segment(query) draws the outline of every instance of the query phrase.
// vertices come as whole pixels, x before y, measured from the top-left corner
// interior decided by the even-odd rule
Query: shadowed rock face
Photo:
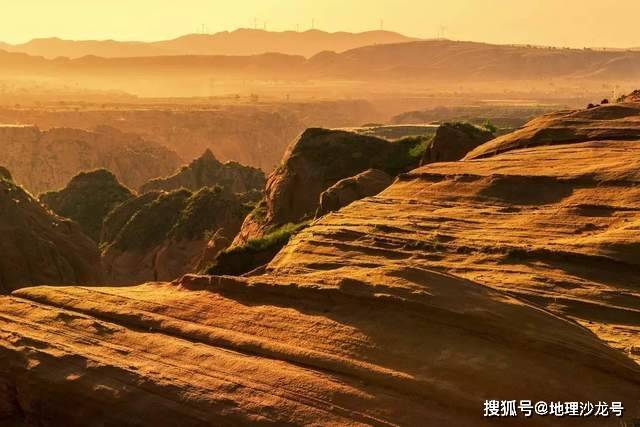
[[[49,212],[34,198],[11,180],[8,170],[0,167],[0,293],[5,293],[20,287],[38,284],[93,284],[100,281],[101,273],[98,251],[96,244],[82,232],[77,224],[59,217]]]
[[[316,218],[337,210],[357,200],[378,194],[393,182],[393,178],[384,172],[376,169],[370,169],[355,176],[343,179],[339,181],[321,194],[319,207],[316,213]]]
[[[422,159],[421,164],[440,162],[456,161],[461,159],[472,150],[492,139],[494,134],[488,131],[480,129],[470,124],[462,123],[457,123],[453,124],[447,123],[442,125],[438,128],[434,137],[426,149]]]
[[[356,175],[371,168],[380,169],[392,175],[416,167],[422,154],[420,150],[423,141],[415,137],[393,142],[382,139],[339,130],[315,129],[308,129],[288,149],[280,165],[267,179],[264,203],[246,219],[234,245],[241,244],[252,238],[259,237],[269,230],[290,223],[297,223],[313,217],[318,208],[321,193],[340,180]]]
[[[182,162],[175,153],[161,146],[144,140],[136,135],[123,133],[111,128],[101,128],[93,132],[67,128],[56,128],[41,132],[36,126],[0,126],[0,144],[3,148],[0,152],[0,162],[11,170],[15,181],[34,194],[61,189],[79,172],[104,168],[113,172],[123,184],[130,188],[137,188],[150,179],[172,173]]]
[[[94,171],[81,173],[74,177],[65,188],[59,191],[48,192],[43,194],[39,197],[42,202],[59,215],[76,221],[85,233],[95,241],[99,243],[103,220],[109,212],[123,202],[133,197],[131,191],[120,184],[115,176],[107,170],[102,169]]]
[[[514,150],[479,160],[430,164],[406,174],[379,195],[359,200],[318,220],[297,234],[261,274],[253,277],[187,276],[176,282],[117,288],[28,288],[0,299],[0,385],[1,417],[46,426],[83,426],[87,419],[115,425],[193,426],[212,425],[325,425],[490,426],[496,423],[481,416],[485,399],[529,399],[535,401],[624,401],[624,422],[640,417],[640,366],[632,358],[639,343],[638,236],[640,140],[578,142]],[[618,417],[580,418],[580,426],[619,427]],[[574,425],[574,419],[545,417],[544,426]],[[522,426],[522,417],[500,420],[505,426]]]
[[[185,188],[192,191],[196,191],[204,187],[213,187],[218,185],[231,192],[238,193],[243,193],[255,190],[263,190],[265,183],[265,176],[261,170],[234,162],[220,163],[208,148],[202,156],[182,168],[173,175],[163,178],[156,178],[143,185],[140,189],[141,193],[160,190],[169,191]]]
[[[115,283],[138,283],[154,280],[172,280],[186,273],[196,271],[204,252],[219,251],[229,245],[249,210],[236,195],[223,191],[220,187],[214,188],[206,187],[194,193],[184,189],[168,192],[150,192],[124,203],[111,212],[104,221],[101,243],[102,251],[102,260],[108,280]],[[208,247],[209,239],[215,247]]]

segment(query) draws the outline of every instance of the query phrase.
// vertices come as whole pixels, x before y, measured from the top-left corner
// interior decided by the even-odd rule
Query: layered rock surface
[[[82,426],[89,419],[109,425],[199,426],[225,424],[471,426],[495,425],[482,416],[485,399],[523,399],[551,401],[623,401],[626,423],[640,416],[640,365],[631,359],[639,343],[638,234],[640,139],[590,141],[513,150],[479,160],[430,164],[406,174],[379,195],[360,200],[321,218],[295,236],[261,275],[243,278],[188,276],[174,283],[152,283],[130,288],[29,288],[0,299],[0,378],[0,417],[43,426]],[[547,416],[540,422],[546,426],[567,425],[620,426],[618,417],[562,418]],[[499,420],[508,426],[537,425],[520,417]]]
[[[204,187],[213,187],[218,185],[231,192],[242,193],[263,189],[265,184],[265,175],[261,170],[234,162],[220,163],[208,148],[201,156],[182,168],[174,174],[167,177],[154,179],[144,184],[140,189],[141,194],[151,191],[170,191],[185,188],[192,191],[196,191]]]
[[[136,188],[153,178],[167,175],[175,171],[182,162],[176,153],[155,143],[149,142],[136,135],[124,133],[111,128],[103,127],[95,131],[90,131],[68,128],[56,128],[44,131],[34,126],[14,126],[0,125],[0,162],[11,170],[15,181],[34,194],[61,189],[79,172],[104,168],[113,172],[123,184],[130,188]]]
[[[11,175],[7,169],[0,168],[0,295],[20,287],[39,284],[95,284],[101,279],[101,271],[97,245],[83,233],[77,224],[52,214],[27,192],[11,180]]]

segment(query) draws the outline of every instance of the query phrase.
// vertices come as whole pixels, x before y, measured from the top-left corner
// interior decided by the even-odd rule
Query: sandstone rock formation
[[[185,189],[168,192],[150,192],[122,204],[112,211],[105,220],[101,237],[102,261],[108,280],[114,283],[140,283],[153,280],[172,280],[186,273],[196,271],[205,251],[216,253],[228,246],[239,230],[243,220],[250,208],[246,207],[238,197],[221,189],[205,187],[193,193]],[[206,247],[211,240],[215,247]]]
[[[106,425],[200,426],[205,425],[316,425],[491,426],[497,422],[481,416],[486,399],[529,399],[533,401],[622,401],[625,416],[579,418],[580,426],[617,427],[640,417],[640,364],[633,360],[640,338],[638,213],[640,209],[640,140],[629,131],[629,139],[574,141],[512,150],[475,160],[430,164],[405,174],[380,194],[360,200],[318,220],[293,237],[262,274],[249,277],[187,276],[176,282],[112,288],[28,288],[0,298],[0,402],[0,419],[44,426],[83,426],[87,419]],[[548,416],[531,422],[548,426],[575,425],[576,418]],[[500,419],[500,425],[519,426],[530,424],[522,416]],[[586,118],[583,126],[614,126],[615,118],[606,121]],[[637,125],[636,118],[623,119],[629,129]]]
[[[316,218],[323,216],[330,212],[336,211],[345,206],[357,200],[370,196],[376,195],[393,183],[393,178],[384,172],[376,169],[368,169],[368,170],[352,177],[346,178],[339,181],[321,194],[319,206],[316,214]]]
[[[66,185],[69,180],[80,172],[103,168],[112,171],[124,185],[130,188],[137,188],[150,179],[172,173],[181,163],[180,158],[171,150],[144,140],[136,135],[124,133],[111,128],[102,127],[93,132],[68,128],[56,128],[45,131],[33,126],[0,125],[0,162],[11,170],[15,181],[34,194],[60,189]]]
[[[47,211],[41,204],[22,188],[11,180],[11,175],[7,169],[0,167],[0,293],[5,293],[23,286],[47,284],[93,284],[102,279],[97,245],[81,231],[79,226],[71,221],[59,217]]]
[[[154,179],[142,185],[140,189],[141,193],[160,190],[169,191],[185,188],[192,191],[196,191],[204,187],[213,187],[218,185],[231,192],[238,193],[244,193],[255,190],[263,190],[265,183],[265,175],[261,170],[248,166],[244,166],[236,162],[221,163],[216,159],[211,150],[207,149],[202,156],[194,160],[188,165],[184,166],[176,173],[167,177]]]
[[[104,169],[99,169],[91,172],[82,172],[71,179],[71,180],[63,190],[44,193],[39,198],[43,203],[59,215],[73,220],[79,224],[85,234],[99,243],[103,222],[108,213],[112,211],[116,206],[133,197],[131,191],[119,183],[117,179],[111,172]]]
[[[233,245],[240,245],[287,223],[297,223],[313,217],[319,205],[320,194],[340,180],[373,168],[382,170],[392,175],[417,166],[426,142],[419,138],[409,138],[392,142],[382,139],[339,130],[316,129],[307,129],[295,143],[289,147],[280,165],[267,179],[264,203],[260,204],[245,221]]]
[[[620,103],[604,105],[589,109],[557,112],[542,116],[531,121],[522,128],[512,133],[497,138],[487,144],[479,146],[467,155],[466,159],[476,159],[515,149],[547,145],[563,144],[590,141],[617,140],[629,140],[640,139],[640,101],[631,94],[628,99]]]
[[[461,159],[472,150],[494,138],[492,133],[467,123],[446,123],[438,127],[438,128],[432,140],[427,147],[423,156],[421,164],[425,164],[437,162],[443,162],[456,161]]]

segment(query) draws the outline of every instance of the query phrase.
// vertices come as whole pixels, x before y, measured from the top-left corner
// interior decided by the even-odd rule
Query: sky
[[[223,0],[0,0],[0,42],[19,43],[35,38],[54,36],[69,39],[164,40],[201,30],[203,25],[208,33],[256,26],[274,31],[309,29],[314,21],[314,27],[321,30],[358,32],[382,28],[421,38],[444,36],[451,39],[480,41],[494,43],[515,43],[575,47],[640,47],[640,33],[637,22],[640,12],[640,0]]]

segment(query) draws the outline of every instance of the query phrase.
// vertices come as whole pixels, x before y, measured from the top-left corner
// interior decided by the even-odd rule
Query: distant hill
[[[554,78],[605,80],[631,80],[640,75],[640,52],[628,51],[609,51],[582,49],[566,49],[489,44],[443,40],[429,40],[403,43],[367,46],[339,53],[326,51],[308,58],[278,53],[243,56],[210,55],[138,57],[132,58],[105,58],[91,56],[75,59],[60,58],[51,60],[19,53],[0,52],[0,75],[14,76],[18,72],[24,75],[69,78],[88,76],[94,83],[102,78],[111,83],[120,79],[124,82],[131,82],[131,78],[170,78],[174,83],[177,75],[183,80],[194,78],[283,80],[327,79],[421,81],[476,82],[534,80]]]
[[[183,55],[253,55],[272,52],[293,55],[300,55],[308,57],[326,50],[339,52],[368,45],[404,42],[418,40],[397,33],[386,31],[372,31],[360,33],[337,32],[331,33],[318,30],[312,30],[301,32],[290,31],[278,32],[250,29],[239,29],[231,32],[226,31],[213,34],[190,34],[171,40],[152,42],[128,42],[109,40],[65,40],[58,38],[49,38],[35,39],[23,44],[11,45],[0,43],[0,49],[26,53],[51,59],[58,57],[77,58],[90,55],[109,58],[122,57],[137,57]]]

